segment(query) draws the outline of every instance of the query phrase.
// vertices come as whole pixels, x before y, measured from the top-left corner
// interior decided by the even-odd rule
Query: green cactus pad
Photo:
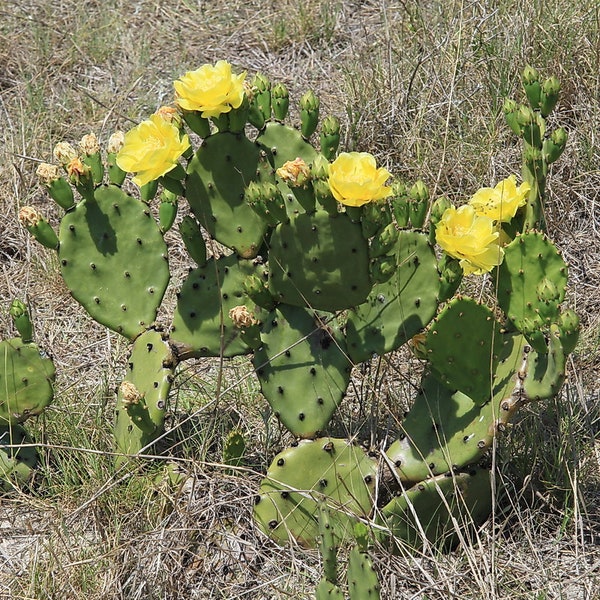
[[[255,141],[266,154],[274,169],[279,169],[284,163],[300,158],[310,165],[314,160],[318,153],[312,145],[303,139],[300,131],[276,121],[270,121]],[[286,200],[286,209],[291,217],[294,213],[314,210],[315,201],[312,193],[311,186],[290,188],[282,184],[281,190]]]
[[[521,335],[508,335],[503,337],[503,343],[495,376],[492,400],[482,406],[476,405],[468,396],[447,387],[430,373],[424,375],[421,386],[411,409],[401,424],[398,438],[390,447],[386,453],[393,465],[400,480],[406,483],[416,483],[434,475],[442,474],[452,469],[476,462],[491,444],[497,431],[509,422],[518,405],[510,398],[517,385],[517,376],[522,364],[526,342]]]
[[[464,535],[481,525],[490,515],[492,507],[492,496],[489,470],[474,468],[470,471],[454,474],[450,473],[426,480],[403,492],[382,509],[379,524],[389,529],[389,533],[385,531],[377,531],[380,541],[392,551],[398,551],[400,541],[417,550],[421,548],[426,540],[441,550],[449,551],[457,545],[461,537],[457,531],[453,519],[457,523],[460,533]]]
[[[360,225],[354,223],[344,213],[331,218],[326,211],[318,211],[313,214],[298,214],[287,223],[279,224],[271,236],[269,257],[270,273],[269,287],[274,297],[284,303],[333,312],[360,304],[365,301],[372,287],[369,271],[367,242],[362,236]]]
[[[249,183],[260,178],[260,173],[268,167],[268,162],[262,161],[260,148],[243,135],[223,132],[207,137],[189,164],[186,182],[186,196],[192,210],[201,224],[220,243],[232,249],[242,258],[254,258],[262,245],[267,225],[245,201],[244,190]]]
[[[490,399],[495,368],[498,363],[498,356],[501,346],[500,324],[496,321],[491,310],[467,297],[451,300],[433,323],[428,332],[425,344],[428,357],[433,368],[448,387],[458,390],[469,396],[477,404],[484,404]]]
[[[159,229],[146,204],[130,196],[115,186],[103,186],[96,190],[93,197],[85,199],[63,217],[60,227],[59,257],[62,275],[74,298],[83,306],[93,319],[128,338],[132,339],[152,324],[168,284],[170,275],[167,258],[167,249]]]
[[[348,587],[350,600],[379,600],[380,596],[380,586],[377,574],[374,568],[371,560],[368,554],[360,550],[358,546],[353,546],[349,553],[348,564]]]
[[[324,499],[330,508],[332,525],[339,541],[352,535],[352,525],[354,517],[368,517],[373,507],[377,469],[377,461],[369,457],[365,451],[347,440],[330,438],[321,438],[313,441],[301,441],[296,447],[288,448],[276,456],[261,484],[254,509],[254,516],[261,529],[278,543],[283,543],[292,538],[305,547],[316,547],[319,533],[318,518],[319,511],[318,504]]]
[[[551,398],[557,394],[565,380],[566,364],[565,366],[566,353],[562,345],[557,325],[552,325],[548,340],[548,348],[543,352],[538,352],[533,350],[528,353],[523,381],[523,391],[526,398],[532,401]]]
[[[181,356],[188,358],[192,357],[221,356],[230,357],[248,353],[250,349],[240,336],[240,330],[235,327],[229,316],[229,311],[236,306],[245,305],[251,311],[255,310],[255,305],[244,292],[244,280],[249,276],[255,274],[263,279],[264,268],[250,260],[243,260],[234,255],[217,259],[211,259],[203,266],[191,271],[185,281],[179,294],[173,321],[171,338]]]
[[[505,247],[504,261],[498,268],[498,303],[509,319],[521,332],[528,336],[527,322],[539,322],[540,328],[554,322],[559,318],[558,305],[564,300],[567,281],[567,266],[555,246],[544,234],[537,232],[530,232],[517,237]],[[557,293],[554,300],[543,299],[538,297],[539,288],[545,281],[550,283]],[[529,340],[539,350],[543,350],[533,340]]]
[[[351,364],[346,356],[344,339],[338,331],[320,322],[313,312],[298,307],[281,305],[265,318],[261,335],[262,345],[255,353],[253,361],[260,383],[262,392],[280,421],[295,435],[305,438],[312,437],[325,430],[336,408],[345,394],[350,378]]]
[[[52,402],[54,391],[55,368],[51,359],[42,356],[37,345],[33,343],[24,343],[21,338],[13,338],[0,342],[0,426],[6,426],[23,422],[30,417],[38,415]]]
[[[128,371],[124,381],[132,383],[142,397],[135,411],[127,410],[124,404],[122,385],[119,389],[117,404],[116,420],[114,432],[118,451],[129,455],[137,453],[150,444],[163,432],[167,400],[173,380],[176,361],[169,345],[159,331],[149,330],[138,337],[134,342],[128,363]]]
[[[19,425],[6,426],[0,424],[0,492],[6,492],[26,484],[30,481],[39,459],[36,447],[28,446],[20,448],[11,446],[18,446],[22,444],[31,444],[32,441],[24,428]]]
[[[381,355],[398,348],[426,326],[434,316],[438,305],[439,277],[435,255],[425,235],[417,232],[401,231],[396,244],[397,271],[388,282],[375,285],[365,302],[349,311],[346,329],[349,356],[356,363],[367,360],[375,353]]]
[[[322,578],[319,583],[315,591],[315,596],[316,600],[345,600],[344,595],[340,587],[324,578]]]

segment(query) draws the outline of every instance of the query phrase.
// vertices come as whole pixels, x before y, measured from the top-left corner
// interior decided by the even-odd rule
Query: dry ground
[[[179,490],[151,482],[149,475],[115,478],[109,457],[114,389],[120,380],[126,348],[120,339],[92,323],[74,303],[58,277],[55,256],[37,246],[17,224],[18,209],[25,204],[41,208],[55,224],[58,214],[35,182],[37,161],[50,160],[53,144],[94,131],[104,142],[116,127],[126,128],[172,99],[171,81],[203,63],[225,58],[251,74],[261,71],[288,85],[294,99],[309,87],[319,93],[325,114],[334,113],[344,122],[344,148],[370,151],[396,175],[424,179],[433,190],[457,200],[520,169],[520,147],[503,122],[500,108],[506,96],[519,97],[519,72],[528,62],[563,81],[563,97],[552,122],[569,130],[569,147],[552,170],[547,209],[550,234],[570,263],[569,301],[582,317],[582,339],[569,365],[569,381],[560,399],[525,413],[497,450],[497,479],[507,485],[492,519],[481,529],[479,542],[445,557],[429,554],[391,558],[383,553],[374,555],[385,598],[445,599],[450,598],[600,598],[599,376],[600,306],[600,143],[600,10],[595,1],[418,2],[354,1],[128,0],[0,0],[0,334],[13,335],[7,311],[13,297],[27,299],[34,313],[38,343],[53,355],[59,371],[56,403],[31,429],[42,444],[44,463],[35,492],[0,497],[0,599],[310,598],[320,575],[319,556],[294,548],[279,548],[262,536],[251,523],[250,508],[260,475],[286,437],[270,419],[243,362],[227,365],[218,416],[204,401],[213,396],[216,366],[208,361],[185,367],[176,390],[176,442],[188,448],[178,456],[190,478]],[[356,389],[346,413],[357,425],[373,414],[384,414],[383,396],[403,397],[396,368],[408,368],[403,355],[357,373]],[[235,424],[247,431],[250,453],[245,477],[228,475],[218,464],[218,439]],[[182,249],[174,246],[175,286],[186,266]]]

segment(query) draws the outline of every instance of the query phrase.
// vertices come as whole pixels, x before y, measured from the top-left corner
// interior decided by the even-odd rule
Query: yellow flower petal
[[[214,65],[206,64],[194,71],[187,72],[178,80],[173,83],[176,93],[176,103],[181,109],[189,111],[200,111],[203,118],[215,117],[239,107],[243,101],[245,72],[237,76],[232,74],[230,64],[226,61],[221,60]]]
[[[506,179],[501,181],[493,188],[482,188],[474,194],[469,203],[475,210],[477,214],[486,216],[497,222],[510,222],[515,215],[518,209],[526,203],[526,199],[530,189],[530,185],[527,181],[517,187],[516,182],[516,177],[512,175]]]
[[[383,199],[391,194],[391,187],[384,185],[391,174],[384,168],[377,168],[375,158],[367,153],[350,152],[352,153],[341,153],[329,167],[329,186],[335,199],[344,205],[353,206],[361,206],[367,203]]]
[[[449,255],[459,260],[465,274],[475,273],[482,274],[502,263],[504,252],[499,243],[499,232],[495,227],[492,219],[484,215],[478,215],[472,205],[468,204],[456,209],[453,205],[445,211],[436,228],[436,240],[440,247]]]
[[[136,184],[142,186],[161,177],[177,166],[179,158],[191,146],[187,135],[181,136],[178,128],[164,119],[159,115],[155,114],[125,134],[123,145],[116,159],[117,165],[124,171],[137,174],[133,179]]]

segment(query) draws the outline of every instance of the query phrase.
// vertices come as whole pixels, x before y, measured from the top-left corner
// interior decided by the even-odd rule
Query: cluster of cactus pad
[[[568,268],[544,230],[543,212],[547,166],[557,159],[567,140],[563,129],[548,132],[546,118],[559,96],[556,79],[542,82],[531,67],[523,74],[528,105],[505,104],[507,121],[524,142],[523,177],[531,186],[526,205],[503,231],[507,238],[504,262],[491,273],[497,289],[497,303],[491,307],[457,293],[463,276],[459,262],[435,248],[435,205],[424,183],[394,182],[391,197],[359,206],[340,206],[327,184],[327,169],[339,150],[339,120],[325,117],[318,137],[319,101],[310,91],[300,99],[300,127],[287,125],[289,100],[286,88],[258,74],[239,108],[209,119],[194,111],[182,111],[182,125],[201,139],[195,152],[187,152],[185,174],[142,186],[140,200],[121,189],[125,174],[116,164],[114,149],[102,162],[99,149],[83,152],[83,168],[48,182],[48,192],[64,210],[57,235],[40,214],[26,214],[21,221],[40,242],[57,251],[62,276],[72,295],[94,319],[131,341],[129,367],[118,393],[115,435],[121,462],[149,449],[161,434],[177,367],[183,360],[250,355],[261,391],[276,417],[298,440],[274,458],[256,497],[254,515],[259,526],[274,540],[323,548],[326,575],[319,587],[318,598],[343,598],[336,575],[336,548],[355,536],[357,523],[371,523],[370,536],[391,549],[428,544],[451,549],[464,533],[458,525],[479,525],[490,515],[492,500],[489,469],[478,465],[497,434],[524,403],[555,396],[565,377],[565,356],[574,349],[579,327],[575,313],[563,307]],[[366,449],[356,441],[328,437],[329,422],[345,396],[355,365],[398,349],[411,340],[423,366],[423,378],[413,403],[389,448]],[[38,412],[50,401],[53,370],[29,340],[3,341],[2,390],[0,433],[11,427],[17,438],[24,417]],[[170,278],[165,232],[175,223],[194,264],[179,290],[170,328],[160,331],[154,323]],[[349,557],[347,586],[352,598],[379,597],[365,543],[354,546]],[[293,181],[278,174],[278,169],[299,158],[310,170]],[[227,464],[239,466],[244,445],[237,432],[232,457]],[[27,460],[8,452],[6,465]]]

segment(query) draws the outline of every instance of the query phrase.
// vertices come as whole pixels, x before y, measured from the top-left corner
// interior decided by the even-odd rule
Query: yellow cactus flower
[[[181,137],[179,129],[159,115],[155,114],[126,133],[123,145],[116,159],[117,165],[124,171],[137,174],[132,180],[138,185],[142,186],[161,177],[177,166],[179,158],[191,146],[187,135]]]
[[[501,264],[505,251],[499,246],[499,233],[492,219],[486,216],[477,214],[469,203],[458,208],[451,206],[445,211],[436,227],[436,240],[440,247],[449,255],[460,260],[460,264],[465,274],[482,274],[489,271],[495,266]]]
[[[329,167],[329,174],[328,183],[334,198],[341,203],[348,206],[361,206],[367,203],[385,198],[392,193],[391,187],[384,185],[391,175],[385,168],[377,168],[375,158],[369,153],[350,152],[352,153],[341,153]]]
[[[227,61],[221,60],[214,65],[207,64],[194,71],[187,72],[178,80],[173,83],[176,93],[176,103],[182,110],[193,111],[200,111],[203,118],[216,117],[240,106],[244,98],[244,80],[246,76],[246,71],[239,75],[232,75],[231,66]]]
[[[518,209],[526,203],[526,199],[531,187],[529,183],[525,182],[517,187],[515,174],[501,181],[493,188],[484,187],[479,190],[474,194],[469,203],[475,210],[477,214],[486,216],[497,222],[510,222],[515,215]]]

